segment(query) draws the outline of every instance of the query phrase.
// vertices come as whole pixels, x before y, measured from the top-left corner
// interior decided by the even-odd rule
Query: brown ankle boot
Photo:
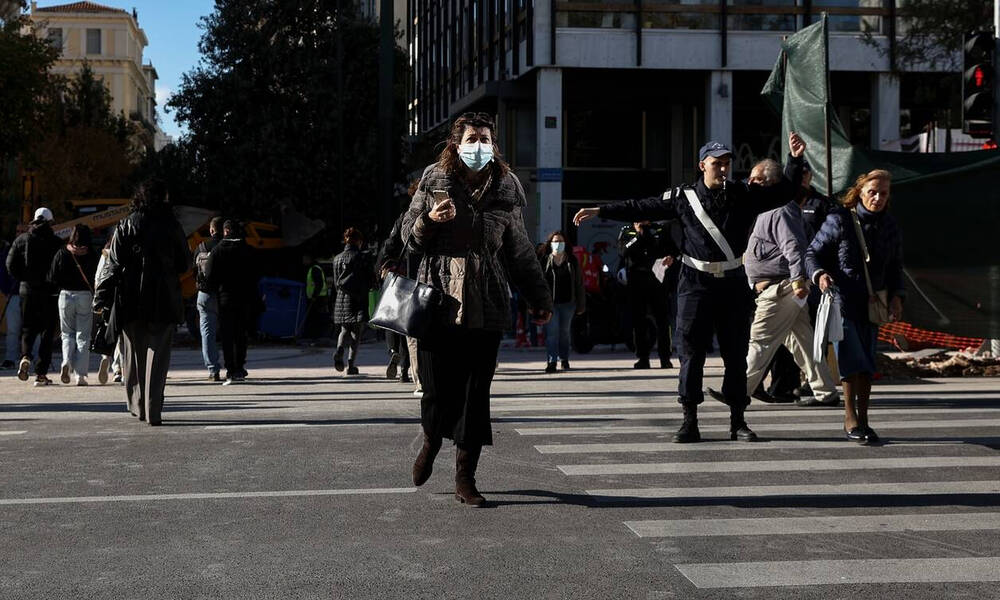
[[[472,446],[464,447],[458,446],[456,453],[456,488],[455,499],[463,503],[476,508],[485,506],[486,500],[476,489],[474,477],[481,451],[481,446]]]
[[[423,445],[413,465],[412,474],[414,484],[418,487],[422,485],[428,480],[432,473],[433,462],[442,445],[442,438],[431,438],[425,432]]]

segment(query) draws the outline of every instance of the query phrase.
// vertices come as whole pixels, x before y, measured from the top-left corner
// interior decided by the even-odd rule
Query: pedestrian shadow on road
[[[489,499],[487,507],[497,508],[505,506],[559,505],[571,505],[595,508],[600,507],[593,497],[585,494],[532,489],[534,490],[481,490],[482,494]],[[531,499],[505,499],[509,497],[517,496],[525,496]]]

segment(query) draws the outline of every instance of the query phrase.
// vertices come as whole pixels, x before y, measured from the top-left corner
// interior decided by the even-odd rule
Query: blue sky
[[[182,74],[192,69],[199,60],[198,44],[202,31],[198,25],[200,18],[213,12],[214,0],[92,0],[99,4],[131,11],[133,7],[137,10],[139,26],[145,31],[149,44],[144,51],[144,63],[153,63],[159,77],[156,87],[157,107],[161,121],[161,128],[176,139],[183,133],[173,119],[174,113],[165,113],[165,104],[170,94],[179,88]],[[52,6],[66,3],[70,0],[47,0],[38,2],[39,7]]]

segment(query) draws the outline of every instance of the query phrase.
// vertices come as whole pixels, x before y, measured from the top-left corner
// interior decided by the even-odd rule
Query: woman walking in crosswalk
[[[844,429],[847,439],[861,443],[876,444],[881,440],[869,424],[868,413],[873,375],[876,371],[875,348],[879,324],[900,319],[905,293],[903,275],[901,234],[896,221],[888,212],[891,176],[886,170],[874,170],[860,176],[844,197],[843,206],[829,215],[806,252],[807,266],[813,280],[824,293],[830,291],[839,296],[844,319],[843,340],[837,343],[836,348],[845,405]]]

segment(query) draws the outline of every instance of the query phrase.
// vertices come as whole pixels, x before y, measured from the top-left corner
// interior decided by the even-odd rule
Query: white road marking
[[[19,435],[27,433],[27,431],[25,430],[21,430],[19,431],[0,431],[0,435]]]
[[[626,521],[625,525],[640,538],[673,537],[827,534],[897,532],[912,531],[952,531],[995,530],[1000,529],[1000,512],[983,513],[937,514],[897,514],[872,516],[866,515],[819,517],[761,518],[662,520]]]
[[[1000,557],[963,557],[958,558],[890,559],[834,560],[687,564],[676,565],[677,569],[697,587],[703,589],[848,584],[977,582],[1000,581]]]
[[[548,427],[516,428],[516,432],[521,435],[597,435],[620,434],[667,434],[672,432],[664,426],[580,426],[576,427]],[[1000,419],[969,419],[967,420],[927,420],[897,421],[881,423],[876,421],[872,423],[873,428],[879,432],[886,430],[928,429],[980,428],[1000,426]],[[796,432],[807,431],[833,431],[840,434],[838,427],[842,427],[842,420],[835,423],[814,423],[760,424],[754,423],[751,418],[750,427],[759,434],[763,432],[790,431]],[[699,427],[701,433],[728,432],[728,425],[708,425]]]
[[[536,445],[535,449],[542,454],[581,454],[628,453],[685,452],[720,451],[762,451],[792,449],[806,450],[819,449],[866,449],[859,444],[850,444],[843,441],[770,440],[749,444],[742,442],[723,441],[695,444],[680,444],[669,442],[637,443],[605,443]],[[884,447],[915,447],[971,445],[977,442],[977,438],[970,438],[959,441],[944,442],[887,442]],[[984,442],[1000,443],[1000,437],[981,438]]]
[[[578,465],[561,465],[557,467],[567,476],[599,475],[713,473],[785,472],[802,471],[875,470],[887,469],[1000,467],[1000,456],[978,456],[936,457],[921,456],[906,458],[822,459],[818,460],[767,460],[707,462],[602,464]]]
[[[727,498],[740,499],[747,498],[823,496],[899,496],[922,495],[989,494],[1000,494],[1000,481],[922,482],[839,484],[764,486],[669,488],[601,489],[587,490],[587,494],[594,496],[597,502],[617,502],[623,499],[641,499],[645,500],[695,498]]]
[[[98,496],[31,498],[16,498],[0,499],[0,506],[21,505],[63,504],[114,502],[146,502],[157,501],[265,498],[303,497],[326,496],[392,494],[413,493],[417,488],[358,488],[356,489],[335,489],[268,491],[197,493]]]

